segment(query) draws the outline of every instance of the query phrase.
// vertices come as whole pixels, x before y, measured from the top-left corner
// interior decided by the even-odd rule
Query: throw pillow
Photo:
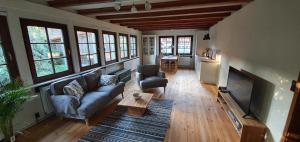
[[[101,78],[100,82],[101,86],[115,85],[117,83],[118,79],[119,78],[115,75],[102,75]]]
[[[85,78],[87,85],[87,90],[89,91],[93,91],[97,89],[99,86],[100,88],[100,83],[99,79],[101,75],[101,70],[95,70],[97,71],[93,71],[83,75],[84,79]]]
[[[84,90],[81,86],[77,81],[78,80],[75,80],[71,82],[63,88],[64,93],[69,95],[74,96],[79,100],[83,97],[84,93]]]

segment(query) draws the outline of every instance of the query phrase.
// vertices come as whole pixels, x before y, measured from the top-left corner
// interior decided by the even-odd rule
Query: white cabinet
[[[156,57],[157,53],[156,48],[157,50],[156,45],[156,35],[142,35],[143,51],[143,64],[155,64],[156,62]]]
[[[199,80],[202,82],[200,83],[216,84],[217,86],[219,75],[219,66],[220,66],[219,62],[203,57],[197,56],[196,54],[195,59],[195,71]]]

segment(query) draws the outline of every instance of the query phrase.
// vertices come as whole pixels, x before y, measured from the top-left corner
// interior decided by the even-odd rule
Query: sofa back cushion
[[[100,86],[100,82],[101,72],[102,74],[101,69],[97,69],[97,70],[90,72],[81,76],[85,77],[84,78],[87,84],[87,91],[93,91],[99,88]]]
[[[63,89],[65,86],[74,80],[75,80],[80,84],[84,91],[85,93],[88,89],[87,88],[87,84],[84,77],[80,76],[78,76],[76,77],[70,78],[61,80],[53,83],[50,86],[50,90],[52,95],[62,95],[64,94]]]
[[[157,65],[142,65],[138,66],[138,72],[142,74],[142,78],[144,79],[148,77],[155,76],[157,76],[159,71],[159,66]]]

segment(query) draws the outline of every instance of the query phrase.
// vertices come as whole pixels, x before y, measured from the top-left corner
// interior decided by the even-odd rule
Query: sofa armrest
[[[162,78],[166,78],[165,73],[163,72],[158,72],[158,76]]]
[[[142,79],[143,81],[142,74],[138,72],[137,72],[136,73],[136,79],[138,83],[139,84]]]
[[[76,115],[77,113],[77,109],[80,105],[79,99],[78,101],[74,96],[66,95],[52,95],[51,97],[52,103],[54,107],[57,114],[62,115]]]

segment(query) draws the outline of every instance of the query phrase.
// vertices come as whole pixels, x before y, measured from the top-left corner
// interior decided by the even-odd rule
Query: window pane
[[[110,51],[110,47],[109,46],[111,45],[107,44],[104,44],[105,52],[109,52]]]
[[[87,33],[88,37],[88,42],[91,43],[96,43],[96,38],[95,33],[91,33],[89,32]]]
[[[1,83],[5,83],[10,81],[10,77],[7,66],[5,65],[1,65],[0,68],[0,77],[1,75],[0,80]]]
[[[120,42],[121,44],[125,41],[124,40],[123,36],[120,36]]]
[[[60,58],[56,59],[53,59],[54,63],[55,71],[57,73],[62,72],[68,70],[68,66],[67,59],[65,58]]]
[[[116,58],[116,52],[111,52],[111,60],[115,60]]]
[[[105,43],[109,43],[109,35],[105,34],[103,34],[104,42]]]
[[[110,49],[112,52],[115,51],[115,44],[110,44]]]
[[[38,77],[49,75],[54,73],[52,64],[51,60],[43,60],[41,61],[35,61],[35,65],[36,71]]]
[[[0,42],[0,64],[6,64],[6,62],[3,50],[2,44]]]
[[[84,55],[88,54],[88,45],[86,44],[79,44],[80,54],[80,55]]]
[[[91,65],[98,64],[98,59],[97,54],[92,54],[94,55],[90,55]]]
[[[105,59],[106,61],[110,61],[111,60],[110,56],[110,52],[106,52],[105,55]]]
[[[109,35],[110,41],[110,43],[115,43],[114,35]]]
[[[48,59],[51,58],[50,52],[49,49],[48,44],[31,44],[32,52],[34,60]]]
[[[50,45],[51,47],[52,57],[54,58],[65,57],[66,55],[64,44],[52,44]]]
[[[89,66],[90,65],[89,56],[87,55],[83,55],[85,56],[81,56],[81,65],[82,67]]]
[[[87,37],[86,32],[81,31],[77,31],[78,44],[79,43],[87,43]]]
[[[124,53],[124,57],[128,57],[128,52],[126,50]]]
[[[30,40],[30,43],[47,43],[47,40],[46,31],[44,27],[31,26],[27,26],[27,28]]]
[[[50,28],[46,28],[48,29],[48,32],[50,43],[63,43],[64,41],[62,31],[61,29]]]
[[[97,49],[96,44],[89,44],[89,54],[96,54],[97,53]]]

